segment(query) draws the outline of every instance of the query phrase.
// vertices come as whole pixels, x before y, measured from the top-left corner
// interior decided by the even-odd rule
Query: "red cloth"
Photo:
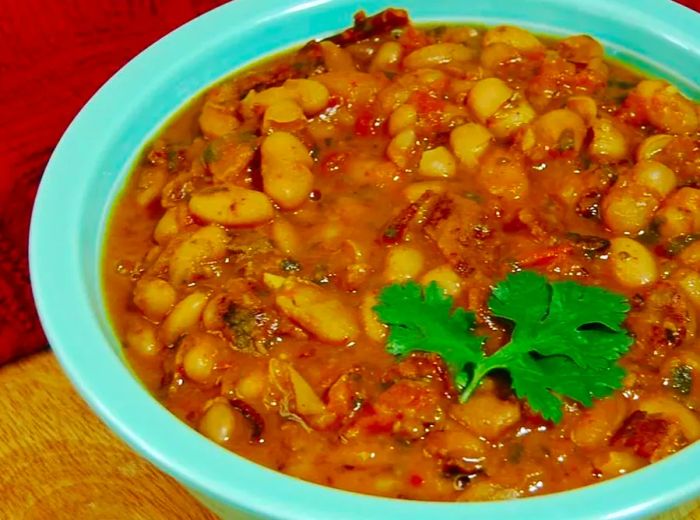
[[[46,343],[37,320],[30,291],[26,254],[30,212],[37,185],[53,147],[72,118],[100,85],[134,55],[166,33],[197,15],[223,3],[223,0],[0,0],[0,141],[2,148],[0,155],[0,364],[21,355],[42,348]],[[700,0],[679,0],[689,7],[700,10]]]
[[[0,125],[0,252],[0,364],[16,357],[43,348],[46,343],[34,309],[29,282],[26,250],[31,209],[38,182],[54,146],[73,117],[96,90],[128,60],[157,39],[191,18],[225,2],[221,0],[133,0],[127,1],[91,0],[0,0]]]

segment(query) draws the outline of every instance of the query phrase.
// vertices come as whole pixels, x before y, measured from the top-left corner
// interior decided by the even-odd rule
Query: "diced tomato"
[[[422,91],[416,91],[412,96],[412,100],[416,107],[417,112],[422,115],[426,115],[437,112],[443,112],[446,102],[433,96],[430,93]]]
[[[646,104],[643,98],[635,92],[631,92],[625,99],[618,115],[621,120],[627,123],[637,126],[643,126],[647,121],[647,113]]]
[[[424,480],[420,475],[416,474],[412,474],[409,478],[409,482],[412,486],[417,487],[421,486],[424,482]]]
[[[377,128],[375,115],[368,109],[359,110],[355,123],[354,131],[357,136],[366,136],[374,134]]]
[[[320,168],[323,173],[328,175],[337,173],[342,169],[344,162],[349,158],[349,153],[345,152],[332,152],[325,156],[321,161]]]
[[[424,32],[410,25],[409,24],[403,32],[398,40],[401,45],[408,50],[413,50],[428,44],[428,37]]]

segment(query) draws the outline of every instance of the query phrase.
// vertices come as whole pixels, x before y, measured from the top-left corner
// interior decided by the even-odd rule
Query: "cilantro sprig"
[[[473,312],[454,307],[452,298],[446,295],[434,281],[424,288],[413,282],[387,286],[380,293],[375,311],[382,322],[390,327],[387,350],[396,356],[404,356],[416,351],[439,353],[450,370],[462,402],[466,401],[487,374],[495,370],[505,370],[509,372],[515,394],[546,419],[558,422],[562,419],[563,396],[591,407],[594,398],[605,397],[621,386],[625,371],[616,363],[634,342],[622,325],[630,307],[624,297],[599,287],[587,286],[571,281],[550,282],[544,277],[529,270],[512,274],[495,286],[488,303],[493,316],[513,322],[511,341],[488,357],[483,350],[484,338],[475,334],[476,317]]]

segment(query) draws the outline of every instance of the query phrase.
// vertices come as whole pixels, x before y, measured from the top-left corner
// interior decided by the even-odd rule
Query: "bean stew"
[[[665,81],[647,78],[605,57],[602,45],[585,34],[554,40],[517,27],[415,26],[404,10],[390,9],[369,18],[359,12],[351,29],[233,74],[193,100],[150,142],[114,209],[107,233],[103,269],[104,291],[114,328],[137,375],[170,411],[209,439],[259,464],[319,484],[369,494],[417,500],[474,501],[507,499],[567,490],[612,478],[658,461],[700,438],[700,150],[700,107]]]

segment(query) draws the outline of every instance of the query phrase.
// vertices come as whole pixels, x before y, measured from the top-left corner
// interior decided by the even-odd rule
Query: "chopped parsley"
[[[388,226],[385,230],[383,234],[383,237],[390,240],[394,239],[398,237],[399,231],[396,226]]]
[[[679,395],[687,395],[691,392],[693,381],[693,370],[691,366],[683,364],[675,367],[672,371],[670,381],[671,386]]]
[[[467,400],[487,374],[495,370],[506,370],[510,375],[514,392],[519,398],[527,400],[531,408],[547,419],[558,423],[562,417],[563,396],[591,407],[593,399],[607,396],[620,387],[625,373],[616,361],[631,347],[632,339],[622,325],[630,307],[625,298],[602,288],[582,285],[572,281],[550,282],[544,277],[531,271],[524,271],[510,275],[495,286],[488,303],[493,316],[513,322],[510,342],[488,357],[483,349],[485,338],[474,333],[476,318],[474,313],[458,307],[453,309],[453,299],[445,294],[434,281],[425,288],[413,282],[389,285],[379,293],[379,304],[374,308],[380,320],[391,328],[386,349],[396,356],[404,356],[417,351],[437,353],[442,357],[452,375],[462,402]]]
[[[254,348],[254,334],[257,327],[257,316],[254,311],[237,306],[232,303],[222,317],[224,322],[228,327],[233,335],[236,347],[243,350]]]
[[[680,235],[669,240],[666,244],[664,249],[669,256],[674,256],[678,255],[681,251],[700,238],[700,234],[689,234],[687,235]]]
[[[212,143],[209,143],[205,148],[202,155],[202,158],[205,164],[210,164],[218,160],[218,155]]]
[[[297,261],[291,258],[286,258],[281,261],[280,266],[281,269],[286,272],[297,272],[301,270],[301,264]]]

